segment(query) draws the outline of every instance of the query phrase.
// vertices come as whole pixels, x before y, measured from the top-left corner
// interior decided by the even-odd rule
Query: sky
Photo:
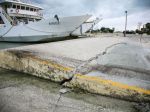
[[[150,0],[33,0],[34,2],[39,4],[45,9],[44,12],[46,18],[48,17],[52,17],[56,14],[60,16],[73,16],[80,15],[91,14],[95,17],[99,17],[104,19],[94,28],[108,27],[112,28],[114,27],[116,31],[122,31],[124,30],[125,18],[125,12],[127,9],[128,13],[128,22],[127,29],[129,30],[133,30],[137,29],[137,26],[140,21],[143,24],[150,22]]]

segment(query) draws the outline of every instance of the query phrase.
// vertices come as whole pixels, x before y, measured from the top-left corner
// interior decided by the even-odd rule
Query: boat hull
[[[0,42],[13,42],[20,43],[18,42],[26,43],[27,41],[27,43],[42,42],[51,42],[65,40],[74,39],[78,37],[76,36],[71,36],[65,35],[67,36],[56,37],[53,35],[42,35],[38,36],[30,36],[16,37],[5,37],[5,39],[0,38]]]
[[[38,22],[34,22],[27,24],[20,23],[19,25],[15,26],[6,26],[7,30],[3,28],[0,29],[0,41],[11,42],[39,42],[54,41],[66,39],[70,39],[68,37],[78,28],[86,21],[92,16],[90,15],[85,15],[81,16],[76,16],[60,18],[60,23],[58,24],[56,20],[53,18],[45,20],[42,20]]]

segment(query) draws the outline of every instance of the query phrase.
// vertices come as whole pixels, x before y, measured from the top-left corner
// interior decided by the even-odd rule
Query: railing
[[[39,12],[35,11],[31,11],[18,9],[11,8],[7,8],[7,13],[10,14],[20,15],[33,16],[37,17],[42,18],[43,16],[42,12],[38,11]]]
[[[10,23],[13,23],[13,21],[11,17],[2,9],[2,13]]]

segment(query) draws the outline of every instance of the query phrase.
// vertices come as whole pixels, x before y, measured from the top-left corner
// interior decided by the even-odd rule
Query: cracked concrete
[[[59,91],[62,87],[59,85],[55,83],[53,83],[47,80],[41,79],[21,73],[7,70],[3,69],[0,68],[0,112],[54,112],[55,105],[56,107],[55,111],[56,112],[137,112],[134,108],[135,102],[122,101],[122,100],[107,97],[88,93],[83,91],[79,89],[72,90],[72,91],[62,95],[61,99],[60,100],[57,105],[57,107],[56,103],[59,97]]]
[[[107,54],[104,55],[104,61],[99,63],[100,62],[89,63],[86,67],[85,71],[83,67],[82,72],[77,73],[70,72],[77,68],[83,62],[85,62],[98,54],[103,52],[106,48],[112,45],[119,43],[130,43],[134,45],[134,42],[128,38],[98,38],[90,37],[92,38],[87,38],[50,43],[36,45],[32,45],[28,46],[4,50],[0,51],[0,66],[7,69],[14,70],[21,72],[27,73],[35,76],[51,80],[57,82],[61,82],[69,79],[73,77],[73,80],[70,81],[70,83],[64,85],[71,87],[78,87],[88,91],[94,93],[125,99],[137,101],[149,101],[150,99],[149,80],[145,77],[149,77],[149,72],[145,73],[145,69],[149,71],[149,65],[146,68],[141,65],[143,65],[143,59],[141,63],[141,57],[136,59],[132,61],[136,62],[138,60],[140,63],[132,63],[131,59],[136,55],[139,50],[135,51],[133,55],[127,56],[123,58],[119,58],[120,55],[115,59],[120,59],[117,63],[111,59],[112,57],[107,58]],[[102,65],[107,68],[115,69],[117,70],[116,72],[106,73],[106,72],[101,75],[102,70],[98,68]],[[134,74],[130,77],[136,76],[135,74],[139,74],[138,80],[124,80],[124,78],[128,79],[131,72]],[[148,60],[149,59],[148,47],[140,44],[142,43],[137,43],[137,46],[144,47],[148,49],[144,51],[148,54],[144,60]],[[114,65],[120,63],[127,66],[117,69],[116,69]],[[129,69],[131,65],[125,62],[131,62],[132,67],[136,66],[139,68]],[[127,44],[129,48],[126,51],[130,54],[134,49],[128,52],[131,46]],[[95,70],[98,70],[100,74],[96,76]],[[117,80],[119,74],[123,81]],[[111,66],[105,66],[108,64],[105,62],[111,62]],[[141,81],[147,79],[147,81],[144,81],[144,87]],[[89,73],[94,73],[94,75],[90,76]],[[135,46],[132,48],[140,48]],[[120,48],[125,48],[125,45]],[[140,52],[144,50],[141,48]],[[125,72],[121,71],[120,69],[124,70]],[[140,79],[142,75],[144,78]],[[107,53],[110,55],[111,52]],[[113,59],[116,57],[114,55]],[[118,51],[118,49],[116,50],[113,51]],[[143,73],[140,72],[144,72],[144,76]],[[110,76],[113,75],[113,77]]]

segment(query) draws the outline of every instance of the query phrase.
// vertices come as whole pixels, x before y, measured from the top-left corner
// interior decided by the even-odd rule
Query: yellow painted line
[[[96,82],[100,84],[102,84],[102,83],[106,85],[110,85],[118,88],[123,89],[135,91],[139,93],[143,93],[149,95],[150,95],[150,90],[146,90],[135,86],[130,86],[126,84],[121,83],[112,81],[113,80],[107,80],[100,77],[88,76],[83,75],[79,74],[74,75],[78,77],[78,78],[87,80]]]
[[[130,86],[126,84],[121,83],[112,81],[113,80],[107,80],[103,78],[100,77],[88,76],[80,74],[75,74],[75,76],[79,77],[79,78],[87,80],[94,81],[100,84],[110,85],[114,87],[116,87],[122,89],[130,90],[135,91],[139,93],[142,93],[150,95],[150,90],[146,90],[135,86]],[[57,69],[64,71],[67,71],[68,72],[72,70],[72,68],[62,66],[62,65],[57,64],[53,62],[48,61],[40,59],[41,58],[35,58],[35,57],[33,58],[38,60],[44,64],[45,64],[54,68]]]
[[[43,64],[44,64],[53,68],[58,69],[64,71],[68,71],[68,72],[72,70],[72,68],[62,66],[62,65],[52,62],[49,60],[50,61],[40,59],[40,58],[34,56],[32,57],[31,58],[36,60]]]

